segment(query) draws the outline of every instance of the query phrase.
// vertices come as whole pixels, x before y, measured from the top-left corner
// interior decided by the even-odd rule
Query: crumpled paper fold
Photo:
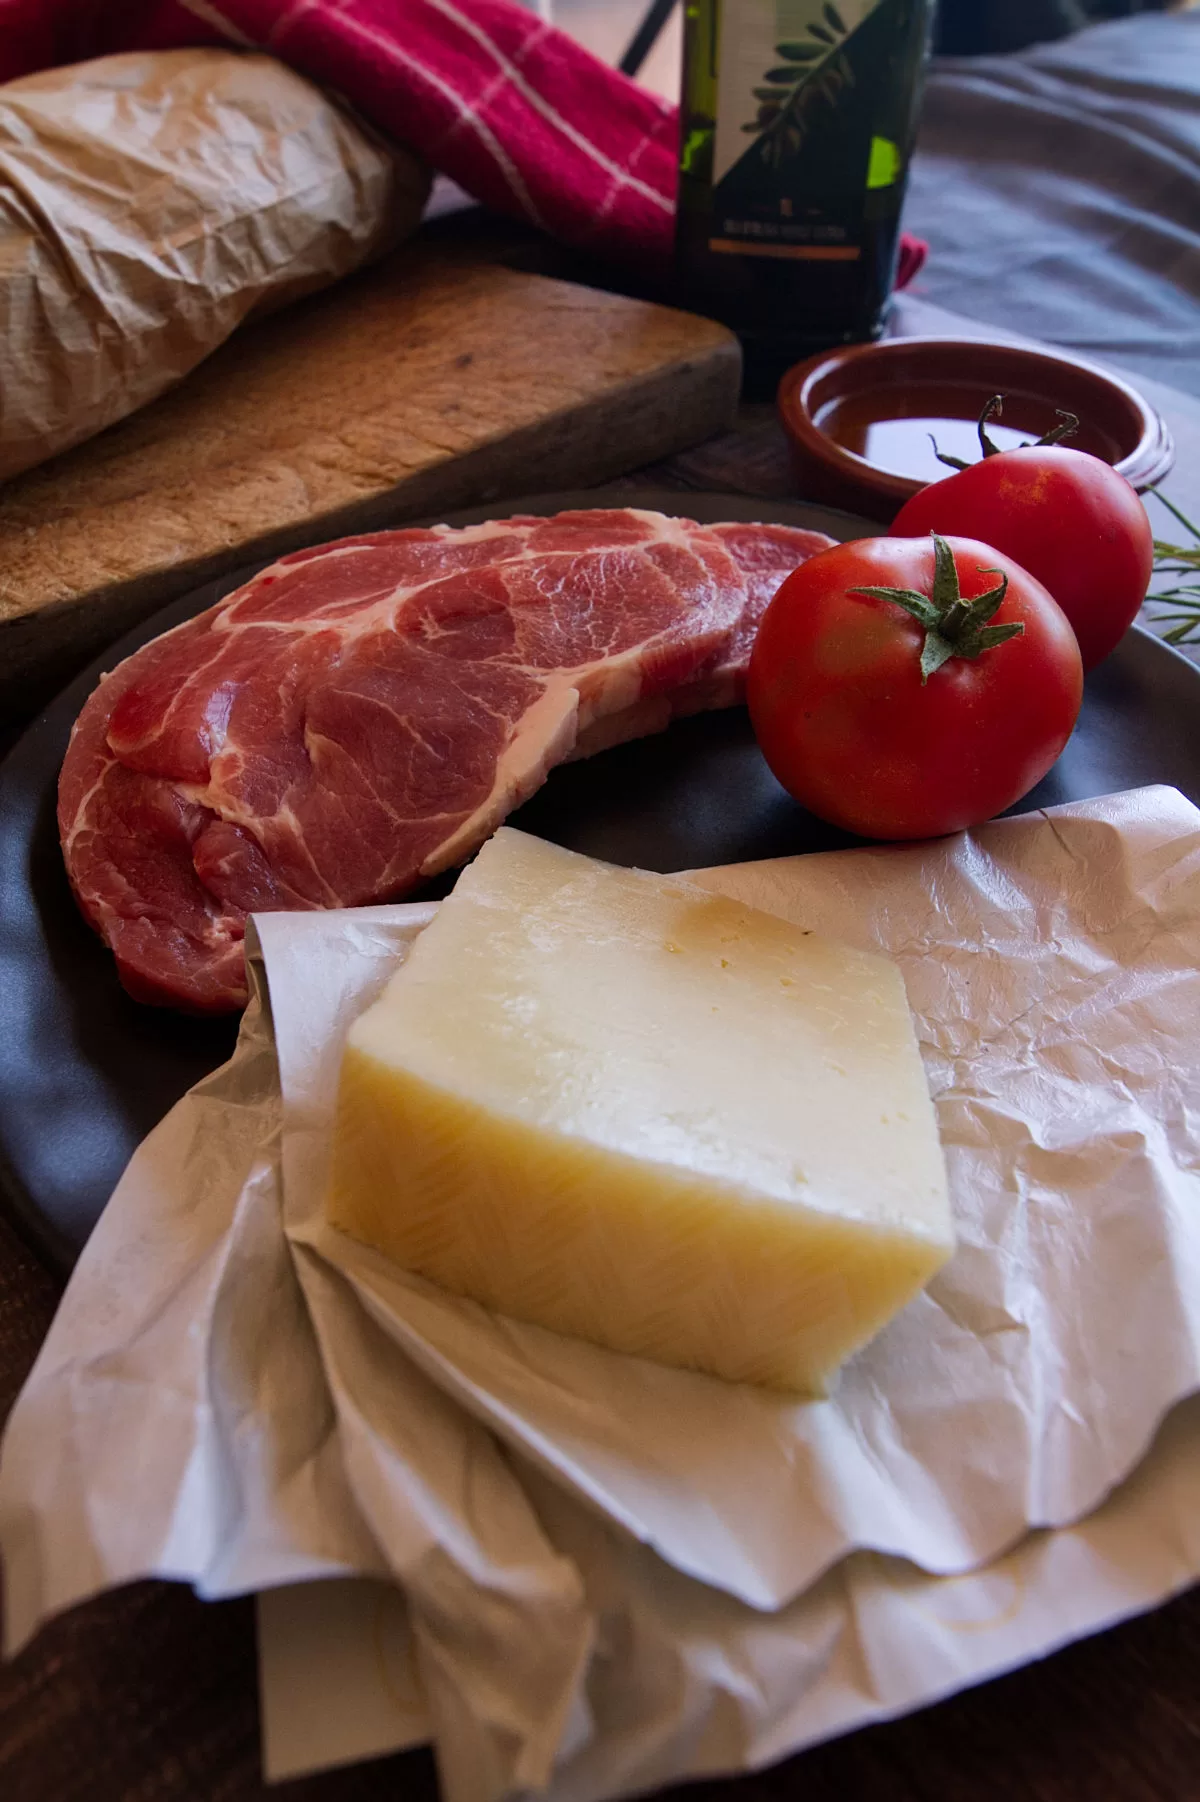
[[[304,78],[270,57],[212,48],[120,53],[0,85],[0,478],[7,479],[92,436],[177,384],[245,320],[328,285],[390,248],[416,228],[429,187],[429,175],[409,153],[387,144]]]
[[[556,1802],[586,1802],[709,1770],[743,1768],[868,1715],[829,1678],[853,1623],[859,1672],[904,1665],[906,1707],[955,1687],[940,1638],[923,1647],[862,1571],[962,1574],[990,1565],[1031,1530],[1082,1520],[1135,1468],[1169,1409],[1200,1387],[1200,812],[1173,790],[1151,789],[1004,821],[935,844],[865,849],[699,873],[707,886],[895,958],[903,971],[946,1149],[960,1248],[929,1289],[845,1368],[829,1400],[799,1401],[655,1366],[500,1318],[399,1271],[324,1225],[320,1207],[341,1041],[432,913],[416,906],[259,918],[247,945],[255,992],[233,1060],[183,1100],[139,1149],[88,1246],[9,1426],[0,1460],[0,1527],[10,1651],[49,1614],[104,1587],[150,1573],[182,1578],[210,1597],[332,1575],[384,1578],[404,1590],[415,1661],[448,1802],[548,1787]]]

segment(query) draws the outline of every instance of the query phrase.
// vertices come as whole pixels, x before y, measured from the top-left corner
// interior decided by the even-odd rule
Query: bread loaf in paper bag
[[[114,55],[0,85],[0,480],[80,442],[148,402],[186,375],[245,319],[330,283],[393,245],[418,223],[428,187],[427,173],[408,153],[389,146],[303,78],[268,56],[210,49]]]

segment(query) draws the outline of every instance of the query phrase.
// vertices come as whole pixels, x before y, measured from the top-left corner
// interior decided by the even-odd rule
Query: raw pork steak
[[[739,704],[745,699],[747,666],[760,619],[784,578],[802,562],[835,542],[824,534],[780,525],[726,523],[707,528],[733,556],[746,584],[746,600],[742,615],[727,643],[711,656],[697,673],[673,692],[648,695],[621,712],[606,715],[582,726],[570,759],[583,758],[599,751],[664,729],[673,719]]]
[[[82,911],[113,949],[124,986],[137,998],[214,1013],[245,1002],[242,939],[252,910],[331,908],[399,898],[423,879],[466,858],[578,746],[592,748],[662,726],[674,715],[736,699],[758,616],[781,576],[828,540],[779,527],[704,527],[645,511],[607,510],[356,537],[286,556],[206,613],[153,641],[104,678],[78,717],[59,783],[59,825],[68,872]]]

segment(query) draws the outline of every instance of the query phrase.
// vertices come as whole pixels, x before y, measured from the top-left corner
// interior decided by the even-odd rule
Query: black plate
[[[63,1270],[74,1260],[135,1146],[183,1092],[230,1053],[237,1022],[196,1020],[133,1003],[119,987],[110,956],[76,912],[63,871],[54,818],[56,778],[73,720],[101,673],[148,639],[211,604],[253,572],[247,569],[179,600],[123,639],[69,687],[25,734],[0,768],[0,1201],[38,1250]],[[514,818],[530,832],[610,861],[666,871],[832,848],[855,841],[815,820],[790,800],[766,770],[742,710],[679,722],[665,733],[559,769]],[[1060,803],[1154,783],[1171,783],[1200,804],[1200,670],[1146,632],[1135,631],[1088,681],[1080,724],[1061,761],[1019,809]],[[702,520],[766,518],[850,537],[870,528],[863,522],[806,505],[676,492],[615,494],[612,501],[689,514]],[[601,490],[506,504],[504,510],[542,513],[603,503]],[[452,523],[470,523],[497,514],[495,506],[453,516]]]

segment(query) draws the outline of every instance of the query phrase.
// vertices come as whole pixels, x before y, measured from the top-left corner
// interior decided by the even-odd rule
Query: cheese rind
[[[328,1209],[331,1222],[438,1284],[508,1314],[628,1352],[730,1378],[820,1394],[836,1365],[873,1335],[947,1259],[953,1241],[940,1146],[899,972],[887,961],[826,940],[679,880],[614,869],[504,828],[484,847],[380,998],[351,1028],[342,1064]]]

